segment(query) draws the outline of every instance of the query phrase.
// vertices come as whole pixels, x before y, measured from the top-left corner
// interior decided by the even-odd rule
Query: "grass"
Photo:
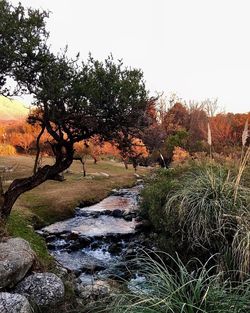
[[[236,217],[250,211],[249,203],[250,195],[250,189],[239,184],[237,197],[234,196],[235,186],[235,179],[226,168],[218,165],[208,164],[204,166],[195,168],[186,175],[183,176],[182,181],[178,189],[173,191],[166,201],[166,207],[167,215],[171,215],[173,210],[177,213],[180,224],[184,229],[185,236],[187,236],[190,243],[202,245],[207,243],[211,245],[211,241],[218,237],[222,240],[225,229],[225,221],[228,215]]]
[[[250,280],[235,284],[231,282],[221,280],[222,273],[216,274],[212,274],[214,268],[209,269],[209,261],[204,264],[195,259],[196,270],[190,272],[188,269],[189,266],[185,266],[178,257],[174,258],[170,257],[175,264],[175,270],[167,266],[159,255],[150,256],[146,254],[141,260],[135,260],[135,263],[142,262],[139,273],[144,278],[143,282],[134,287],[132,291],[124,290],[119,294],[115,296],[108,307],[98,312],[121,313],[216,313],[247,313],[250,306]]]
[[[31,224],[31,216],[22,215],[18,212],[14,211],[11,215],[8,221],[7,228],[8,233],[15,237],[20,237],[28,241],[35,252],[39,261],[39,266],[47,269],[54,266],[53,258],[49,254],[44,239],[35,232]]]

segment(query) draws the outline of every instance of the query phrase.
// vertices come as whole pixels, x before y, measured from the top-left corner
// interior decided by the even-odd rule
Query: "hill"
[[[11,100],[3,96],[0,96],[0,120],[3,121],[14,121],[26,118],[29,112],[29,109],[21,102],[17,100]]]

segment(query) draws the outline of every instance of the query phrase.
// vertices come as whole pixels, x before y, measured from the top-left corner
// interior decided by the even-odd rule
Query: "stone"
[[[82,246],[80,242],[79,241],[75,241],[71,243],[68,247],[69,250],[72,251],[76,251],[80,250]]]
[[[140,222],[144,219],[140,216],[137,216],[135,219],[136,222]]]
[[[94,299],[105,297],[111,294],[111,290],[110,286],[107,281],[101,280],[95,280],[92,276],[83,274],[79,277],[80,283],[77,283],[76,288],[76,292],[79,297],[83,299],[95,298]]]
[[[46,237],[46,242],[49,242],[54,241],[58,238],[54,235],[50,235]]]
[[[100,241],[93,241],[95,242],[91,243],[91,249],[97,249],[101,247],[102,246],[102,242]]]
[[[35,304],[40,307],[53,306],[62,301],[64,297],[64,285],[62,281],[59,277],[52,273],[35,273],[27,277],[16,286],[15,291],[20,294],[25,296],[30,302]]]
[[[127,214],[123,215],[124,220],[127,221],[132,221],[133,219],[133,215],[131,214]]]
[[[94,212],[92,215],[93,218],[99,218],[101,214],[101,212]]]
[[[119,209],[115,209],[114,211],[113,209],[112,215],[113,217],[118,218],[122,218],[123,216],[124,211],[123,211]]]
[[[136,231],[141,232],[146,232],[150,231],[152,227],[151,223],[147,220],[142,220],[140,223],[136,224],[135,229]]]
[[[56,266],[56,275],[60,278],[62,279],[67,278],[68,274],[68,270],[67,269],[63,267],[58,264]]]
[[[80,236],[79,238],[79,242],[80,242],[82,247],[86,247],[87,246],[91,243],[91,239],[89,237],[85,236]]]
[[[77,240],[79,237],[79,233],[74,231],[72,231],[68,236],[68,238],[66,239],[71,240]]]
[[[20,281],[23,279],[32,266],[35,260],[35,254],[31,248],[28,242],[23,239],[19,238],[12,238],[0,243],[0,289],[7,287],[12,287],[16,285]]]
[[[82,208],[90,206],[94,204],[94,201],[90,199],[91,200],[85,200],[80,202],[78,206],[80,208]]]
[[[27,299],[23,296],[19,294],[13,294],[5,292],[0,292],[0,312],[3,313],[32,313],[33,311]]]
[[[108,249],[109,252],[113,254],[117,254],[121,252],[122,250],[121,245],[118,243],[114,243],[110,245]]]

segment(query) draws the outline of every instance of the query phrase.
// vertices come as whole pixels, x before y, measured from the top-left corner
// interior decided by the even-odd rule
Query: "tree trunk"
[[[4,202],[4,192],[2,178],[0,175],[0,208],[1,208]]]
[[[85,163],[86,162],[82,161],[83,171],[83,176],[86,177],[86,172]]]
[[[45,126],[43,125],[39,134],[36,140],[36,156],[34,166],[33,173],[34,175],[37,171],[39,158],[40,156],[40,140],[45,130]]]
[[[135,173],[137,170],[137,159],[136,158],[132,158],[132,162]]]
[[[46,164],[44,167],[38,169],[36,173],[29,177],[20,179],[15,179],[11,184],[8,189],[3,195],[3,202],[0,209],[0,219],[6,220],[9,215],[14,204],[18,197],[25,192],[30,190],[36,187],[41,184],[47,180],[53,179],[56,177],[70,166],[73,160],[73,149],[71,146],[65,155],[58,153],[55,164],[51,166]]]
[[[123,162],[126,170],[128,170],[128,161],[125,159],[123,159]]]
[[[79,160],[82,164],[83,172],[83,176],[86,177],[86,173],[85,162],[83,158],[83,157],[78,156],[74,156],[74,160]]]

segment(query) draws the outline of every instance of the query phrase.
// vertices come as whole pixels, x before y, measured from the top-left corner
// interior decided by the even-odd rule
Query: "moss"
[[[35,252],[41,265],[45,268],[53,268],[54,264],[53,259],[49,254],[46,245],[45,240],[39,235],[35,231],[31,223],[32,216],[24,214],[23,215],[19,212],[13,211],[7,222],[7,230],[9,234],[14,237],[20,237],[28,241]]]

